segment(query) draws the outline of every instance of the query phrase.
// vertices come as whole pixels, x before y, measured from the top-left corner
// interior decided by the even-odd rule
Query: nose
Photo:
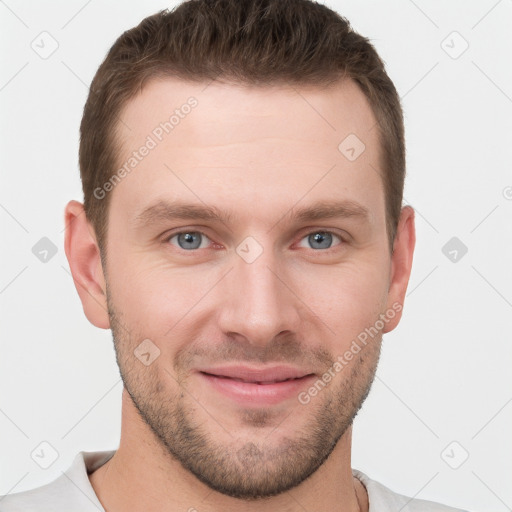
[[[265,346],[271,343],[280,335],[297,334],[300,320],[300,301],[296,284],[290,274],[283,265],[278,264],[277,259],[273,257],[272,251],[266,250],[254,261],[249,263],[236,254],[234,260],[234,267],[223,282],[221,293],[221,299],[219,319],[219,327],[224,334],[234,337],[244,338],[246,343],[253,345]]]

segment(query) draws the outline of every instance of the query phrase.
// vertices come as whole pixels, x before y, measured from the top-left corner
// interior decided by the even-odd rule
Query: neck
[[[254,501],[247,501],[224,495],[211,489],[199,480],[170,455],[142,420],[125,391],[123,391],[122,424],[121,441],[118,449],[110,460],[89,476],[91,484],[106,512],[128,512],[142,510],[149,512],[176,512],[185,510],[192,512],[232,512],[264,512],[278,510],[289,512],[309,510],[327,510],[345,512],[368,512],[368,498],[363,485],[351,475],[351,427],[346,431],[331,454],[318,470],[298,486],[279,495]]]

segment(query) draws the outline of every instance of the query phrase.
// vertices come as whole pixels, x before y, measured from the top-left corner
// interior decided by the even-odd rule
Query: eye
[[[177,244],[180,249],[187,250],[193,250],[208,247],[208,243],[209,239],[204,233],[197,231],[181,231],[183,232],[176,233],[165,240],[173,245],[177,245],[176,244],[171,241],[176,238]]]
[[[208,247],[211,241],[203,232],[190,230],[191,231],[183,231],[175,233],[167,237],[164,241],[173,245],[185,251],[193,251],[199,249],[203,249]],[[306,248],[321,249],[327,250],[332,248],[333,240],[337,238],[340,242],[333,246],[340,245],[344,240],[338,235],[329,231],[318,230],[310,233],[301,240],[298,246],[305,247],[303,244],[304,239],[308,245]]]
[[[340,244],[344,240],[338,235],[332,232],[317,230],[319,231],[314,231],[302,239],[307,241],[310,246],[315,249],[330,249],[333,241],[333,237],[340,239]],[[340,245],[339,243],[335,245]]]

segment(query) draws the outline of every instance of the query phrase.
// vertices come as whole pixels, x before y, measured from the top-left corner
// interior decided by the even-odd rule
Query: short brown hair
[[[94,228],[101,253],[105,257],[109,195],[99,200],[94,192],[111,178],[118,164],[120,143],[115,138],[120,111],[150,78],[172,76],[193,82],[210,81],[220,77],[236,83],[246,83],[264,86],[277,83],[326,86],[345,78],[354,80],[367,98],[377,121],[382,158],[380,164],[386,203],[386,226],[391,253],[401,210],[405,171],[405,153],[403,115],[398,94],[386,72],[384,64],[369,40],[354,32],[347,20],[325,6],[311,0],[187,0],[170,11],[164,10],[146,18],[137,26],[123,33],[115,42],[94,77],[84,111],[80,129],[79,165],[84,195],[84,212]]]

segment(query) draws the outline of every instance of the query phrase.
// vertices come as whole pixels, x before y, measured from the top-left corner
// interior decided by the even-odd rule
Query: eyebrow
[[[220,209],[214,206],[203,204],[186,203],[181,201],[169,202],[161,200],[140,212],[134,219],[133,223],[137,227],[155,223],[177,220],[200,220],[216,222],[227,224],[231,222],[236,218],[236,214],[232,211]],[[371,215],[369,209],[361,204],[351,200],[328,200],[317,202],[308,206],[297,208],[292,207],[276,224],[280,222],[286,217],[301,222],[337,218],[355,218],[359,220],[369,222]]]

